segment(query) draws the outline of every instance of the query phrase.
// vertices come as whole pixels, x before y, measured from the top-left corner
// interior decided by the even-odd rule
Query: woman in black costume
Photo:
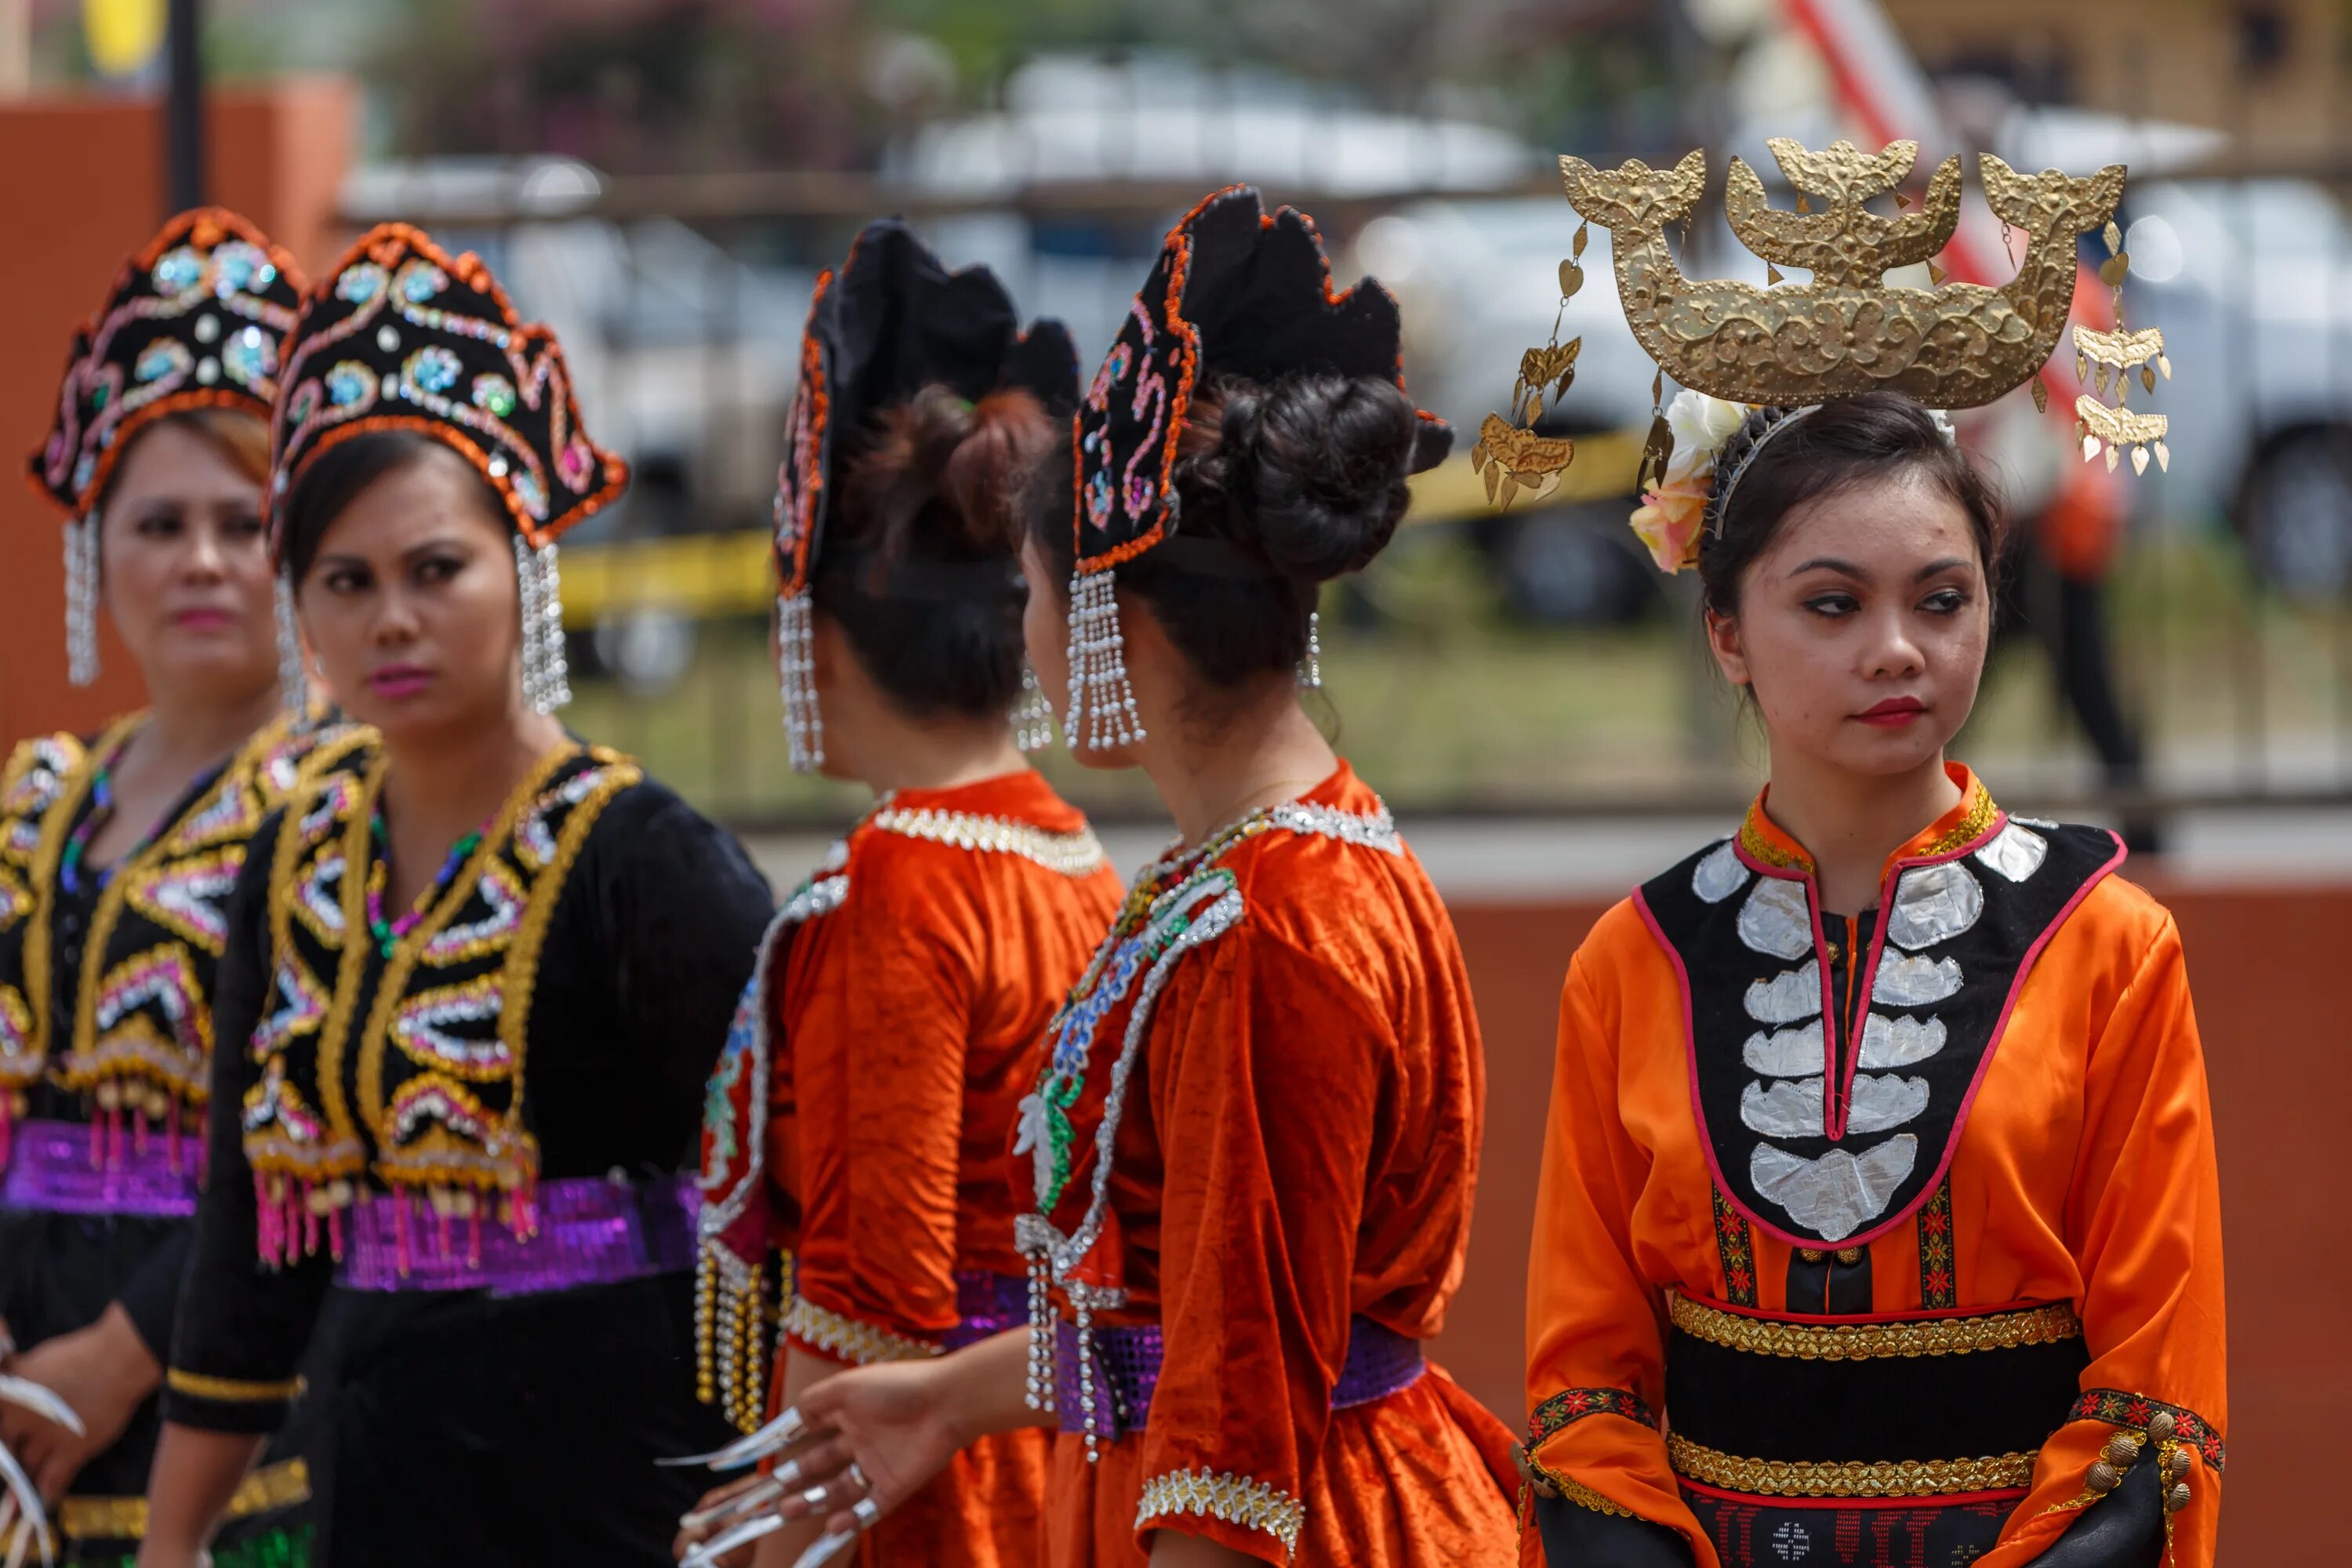
[[[226,935],[225,907],[254,830],[293,784],[320,731],[283,710],[260,514],[280,340],[293,321],[301,283],[288,258],[237,216],[210,208],[182,215],[130,258],[70,351],[50,430],[29,463],[31,479],[65,511],[69,672],[77,685],[97,675],[100,604],[138,668],[150,704],[87,737],[65,732],[24,741],[0,773],[0,1312],[17,1347],[4,1368],[61,1398],[70,1423],[22,1404],[0,1405],[0,1440],[47,1497],[66,1563],[122,1564],[135,1549],[159,1425],[157,1394],[202,1172],[202,1121],[212,1073],[211,997]],[[223,1568],[299,1568],[308,1548],[298,1505],[308,1484],[290,1434],[237,1495],[217,1558]]]
[[[658,1564],[695,1483],[651,1463],[719,1434],[694,1394],[688,1276],[699,1100],[771,910],[766,889],[736,844],[619,754],[576,741],[550,716],[566,692],[553,539],[621,490],[626,469],[582,432],[556,343],[541,327],[520,325],[486,268],[401,225],[368,235],[302,308],[277,411],[272,543],[324,677],[381,738],[340,746],[261,833],[233,900],[215,1026],[230,1042],[211,1131],[212,1170],[173,1343],[144,1565],[189,1568],[262,1434],[280,1418],[322,1303],[336,1295],[335,1392],[315,1444],[321,1561],[337,1563]]]

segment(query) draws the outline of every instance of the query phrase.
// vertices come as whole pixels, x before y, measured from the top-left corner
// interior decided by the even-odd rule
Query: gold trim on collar
[[[1990,832],[2000,813],[1982,781],[1972,777],[1966,809],[1956,822],[1924,846],[1896,854],[1903,860],[1937,858],[1957,852]],[[1817,869],[1810,855],[1782,847],[1767,826],[1760,796],[1749,807],[1737,837],[1739,845],[1748,857],[1759,864],[1780,869],[1795,869],[1810,875]]]
[[[1982,782],[1972,778],[1970,793],[1966,810],[1959,820],[1908,858],[1931,858],[1950,854],[1961,849],[1990,831],[2000,812]]]
[[[1726,1311],[1674,1293],[1669,1300],[1673,1326],[1700,1341],[1741,1352],[1793,1359],[1836,1361],[1949,1355],[2051,1343],[2081,1337],[2083,1327],[2070,1304],[2063,1302],[1966,1317],[1825,1324],[1755,1318]]]
[[[1726,1454],[1669,1432],[1666,1439],[1672,1468],[1678,1474],[1698,1482],[1751,1495],[1822,1498],[1926,1497],[2031,1489],[2038,1451],[1948,1460],[1815,1462],[1756,1459]]]
[[[58,1523],[62,1536],[81,1541],[118,1541],[144,1540],[149,1527],[149,1504],[143,1496],[95,1497],[68,1495],[58,1503]],[[226,1518],[241,1519],[304,1502],[310,1495],[306,1461],[297,1458],[249,1473],[240,1484],[227,1507]]]

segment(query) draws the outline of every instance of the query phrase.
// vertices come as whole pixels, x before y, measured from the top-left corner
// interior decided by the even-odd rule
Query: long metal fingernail
[[[762,1538],[784,1527],[786,1521],[778,1515],[769,1514],[743,1521],[691,1550],[680,1562],[680,1568],[713,1568],[722,1559],[741,1546]]]

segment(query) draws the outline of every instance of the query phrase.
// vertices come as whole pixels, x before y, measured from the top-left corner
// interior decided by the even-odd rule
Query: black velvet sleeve
[[[1679,1533],[1649,1521],[1619,1514],[1604,1514],[1560,1498],[1537,1498],[1534,1510],[1549,1568],[1691,1568],[1695,1559],[1689,1545]]]
[[[650,779],[616,795],[599,817],[567,887],[541,962],[530,1033],[533,1059],[529,1109],[549,1176],[602,1175],[617,1167],[644,1177],[690,1170],[695,1159],[704,1094],[772,908],[767,885],[737,840]]]
[[[174,1226],[125,1283],[118,1298],[145,1347],[160,1364],[169,1364],[173,1325],[184,1276],[195,1232],[191,1225]]]
[[[298,1371],[331,1279],[332,1262],[324,1251],[281,1268],[264,1268],[259,1260],[256,1196],[242,1142],[241,1111],[255,1072],[247,1047],[265,1001],[269,967],[268,879],[281,817],[272,816],[255,836],[228,907],[229,937],[215,984],[215,1036],[206,1184],[199,1205],[172,1338],[163,1408],[165,1420],[224,1432],[267,1433],[280,1425],[299,1384]]]
[[[2149,1444],[2126,1472],[2122,1483],[2105,1499],[2080,1512],[2053,1545],[2032,1561],[2031,1568],[2158,1568],[2167,1560],[2161,1479],[2155,1455],[2156,1445]]]

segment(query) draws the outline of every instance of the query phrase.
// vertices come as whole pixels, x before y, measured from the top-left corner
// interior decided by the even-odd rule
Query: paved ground
[[[1727,828],[1717,819],[1553,817],[1415,820],[1408,815],[1401,825],[1444,897],[1468,900],[1599,897],[1622,892]],[[2224,888],[2320,883],[2352,884],[2352,806],[2327,809],[2240,808],[2195,810],[2179,814],[2165,824],[2166,853],[2134,866],[2134,875],[2172,885]],[[751,839],[751,848],[780,891],[797,883],[823,855],[828,840],[816,835],[777,835]],[[1165,845],[1167,833],[1145,826],[1116,826],[1101,834],[1116,865],[1129,874]]]

